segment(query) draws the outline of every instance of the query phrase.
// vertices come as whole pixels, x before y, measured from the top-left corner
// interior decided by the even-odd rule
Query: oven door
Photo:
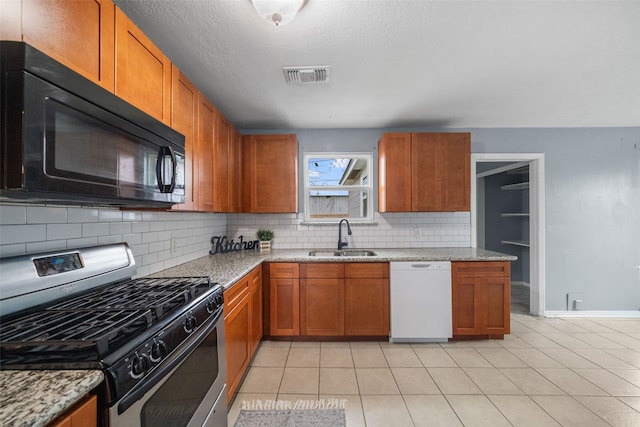
[[[177,427],[181,426],[196,427],[227,427],[226,368],[224,342],[224,321],[221,309],[219,314],[193,334],[188,341],[175,351],[158,368],[154,374],[129,392],[109,409],[109,426],[114,427]]]

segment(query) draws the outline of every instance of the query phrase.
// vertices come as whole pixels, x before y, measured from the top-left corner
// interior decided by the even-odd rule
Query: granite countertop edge
[[[100,370],[30,370],[17,371],[11,370],[0,370],[0,425],[7,427],[39,427],[48,424],[71,407],[103,382],[104,376]]]
[[[230,288],[249,272],[264,262],[389,262],[434,261],[512,261],[518,258],[515,256],[497,252],[474,248],[386,249],[369,249],[375,252],[377,256],[343,256],[339,257],[325,256],[310,256],[309,251],[331,251],[335,249],[276,249],[269,252],[247,251],[208,255],[153,274],[150,277],[165,277],[208,276],[213,281],[221,284],[225,290]]]

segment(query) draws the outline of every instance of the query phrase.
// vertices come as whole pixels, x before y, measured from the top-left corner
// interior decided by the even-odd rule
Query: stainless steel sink
[[[369,250],[343,250],[337,251],[319,250],[309,251],[309,256],[322,257],[362,257],[375,256],[378,254],[373,251]]]

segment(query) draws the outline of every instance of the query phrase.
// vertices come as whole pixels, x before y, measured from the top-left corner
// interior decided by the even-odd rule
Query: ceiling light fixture
[[[251,0],[259,16],[276,26],[284,25],[290,22],[294,19],[298,12],[305,4],[306,0]]]

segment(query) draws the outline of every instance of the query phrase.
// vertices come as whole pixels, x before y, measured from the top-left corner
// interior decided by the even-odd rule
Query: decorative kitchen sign
[[[244,241],[244,236],[239,236],[239,241],[235,243],[234,239],[228,240],[226,236],[213,236],[211,240],[212,248],[210,251],[210,254],[234,252],[245,250],[255,250],[259,248],[260,244],[260,240],[256,240]]]

